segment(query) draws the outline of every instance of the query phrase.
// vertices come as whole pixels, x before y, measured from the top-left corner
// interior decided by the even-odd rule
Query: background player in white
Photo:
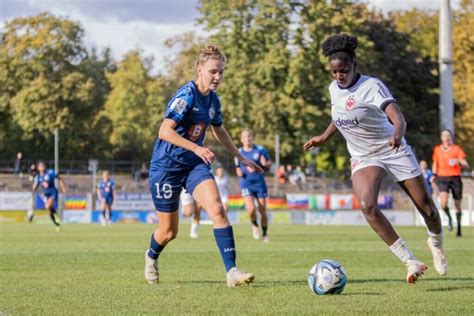
[[[193,216],[190,231],[190,238],[199,238],[199,230],[202,207],[193,199],[192,195],[187,192],[187,191],[183,189],[180,195],[181,210],[184,216],[188,217]]]
[[[331,36],[323,42],[323,53],[327,58],[334,79],[329,87],[331,102],[332,121],[323,134],[314,137],[304,144],[304,149],[308,150],[323,145],[338,129],[346,141],[351,158],[352,180],[353,188],[367,222],[390,249],[408,267],[407,282],[414,283],[428,267],[418,260],[395,231],[393,227],[378,207],[377,201],[382,181],[386,174],[390,175],[408,195],[424,218],[428,228],[428,245],[432,253],[436,271],[443,276],[447,273],[447,262],[443,249],[443,238],[440,217],[436,208],[426,189],[423,176],[413,153],[404,138],[406,123],[398,105],[386,86],[378,79],[359,74],[356,70],[356,59],[355,50],[358,44],[357,38],[344,34]]]
[[[225,211],[227,212],[228,210],[228,186],[227,188],[228,183],[228,179],[224,172],[224,168],[220,165],[216,167],[215,175],[215,179],[223,205]]]

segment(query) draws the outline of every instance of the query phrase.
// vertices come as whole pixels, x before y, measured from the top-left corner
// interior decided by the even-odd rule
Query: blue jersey
[[[243,175],[241,178],[241,187],[244,185],[248,185],[265,184],[264,175],[256,171],[249,167],[242,165],[240,161],[236,158],[236,167],[239,167],[242,171]],[[261,162],[262,155],[266,160],[270,160],[270,156],[268,152],[265,148],[261,146],[254,145],[250,151],[246,151],[242,148],[239,149],[240,154],[246,158],[246,159],[254,161],[257,164],[263,169],[264,167]]]
[[[216,93],[211,90],[207,96],[203,96],[198,90],[196,85],[193,81],[189,81],[176,92],[169,102],[165,111],[164,118],[173,119],[177,124],[175,131],[182,137],[202,146],[204,140],[206,128],[211,124],[214,126],[222,126],[222,117],[220,101]],[[167,171],[174,171],[187,170],[204,161],[192,152],[163,140],[159,139],[155,143],[150,166],[150,173],[158,170]]]
[[[433,189],[431,181],[433,177],[433,174],[431,170],[428,169],[423,172],[423,175],[428,188],[428,191],[430,195],[433,194]]]
[[[36,175],[34,180],[35,186],[40,186],[43,190],[45,194],[49,194],[49,193],[57,191],[56,187],[55,186],[55,180],[58,176],[55,171],[51,169],[47,169],[43,175],[38,174]]]
[[[100,180],[98,184],[97,183],[97,187],[100,191],[103,198],[107,200],[108,199],[113,199],[113,194],[115,187],[115,183],[114,181],[109,179],[109,180],[106,181]]]

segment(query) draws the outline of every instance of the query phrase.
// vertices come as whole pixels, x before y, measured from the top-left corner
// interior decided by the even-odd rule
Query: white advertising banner
[[[31,209],[32,207],[33,196],[31,192],[0,192],[0,210],[24,210],[26,211]]]
[[[120,193],[116,195],[116,199],[114,200],[113,207],[114,210],[131,211],[137,211],[141,210],[146,211],[156,210],[152,200],[150,193]]]

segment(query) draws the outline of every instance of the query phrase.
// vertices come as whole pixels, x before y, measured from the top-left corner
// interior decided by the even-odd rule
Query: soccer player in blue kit
[[[37,173],[34,179],[33,187],[33,191],[36,191],[40,186],[43,191],[43,198],[45,207],[49,212],[50,217],[52,221],[56,226],[56,230],[60,232],[61,227],[56,217],[56,211],[55,206],[58,202],[58,191],[55,185],[55,179],[57,178],[61,189],[63,193],[66,193],[66,187],[63,180],[54,170],[50,169],[46,169],[45,162],[39,161],[37,165]]]
[[[179,223],[178,207],[181,190],[185,188],[208,213],[213,222],[215,240],[225,266],[228,286],[232,287],[247,284],[254,280],[254,274],[243,272],[236,267],[236,249],[232,228],[223,207],[215,180],[210,170],[210,165],[215,159],[214,153],[203,145],[206,129],[210,124],[214,136],[230,153],[241,161],[243,165],[253,169],[257,172],[264,172],[259,166],[241,155],[223,125],[220,101],[215,92],[222,80],[226,59],[217,46],[206,46],[200,54],[196,62],[197,80],[188,82],[178,89],[167,105],[154,148],[150,165],[149,185],[159,221],[159,228],[152,234],[149,248],[145,253],[145,278],[148,283],[155,284],[159,282],[158,258],[167,244],[177,236]]]
[[[252,232],[254,239],[258,240],[260,238],[260,234],[257,219],[255,201],[257,202],[258,210],[261,216],[262,236],[263,242],[269,242],[269,239],[267,235],[268,223],[268,218],[266,212],[266,208],[267,188],[263,174],[256,172],[252,169],[242,165],[241,162],[236,159],[236,172],[240,179],[240,185],[241,193],[245,203],[246,208],[252,224]],[[272,164],[269,153],[264,147],[255,145],[253,143],[253,137],[251,131],[247,129],[244,129],[241,134],[241,141],[243,146],[239,150],[242,156],[253,161],[262,168],[269,168]]]
[[[115,196],[115,182],[109,178],[109,171],[102,171],[102,178],[97,185],[97,195],[99,200],[101,204],[102,216],[102,220],[101,222],[103,226],[111,224],[111,218],[112,206]]]

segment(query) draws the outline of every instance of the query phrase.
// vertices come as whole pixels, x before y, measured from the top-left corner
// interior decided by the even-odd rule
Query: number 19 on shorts
[[[167,183],[159,184],[161,183],[155,183],[156,188],[157,192],[156,197],[160,199],[168,199],[172,197],[172,188],[171,184]]]

